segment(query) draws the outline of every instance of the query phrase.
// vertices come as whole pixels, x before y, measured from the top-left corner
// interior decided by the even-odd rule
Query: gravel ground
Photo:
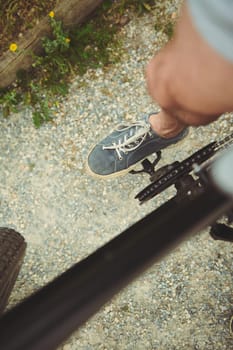
[[[25,261],[11,297],[10,305],[13,305],[92,252],[151,211],[169,197],[167,193],[141,207],[134,199],[135,194],[149,183],[148,176],[127,176],[105,181],[93,179],[85,172],[85,161],[90,147],[120,122],[141,118],[144,113],[154,111],[156,107],[147,95],[144,78],[144,67],[158,45],[160,39],[153,29],[154,20],[152,15],[148,14],[134,19],[123,29],[124,47],[122,62],[107,69],[88,72],[83,78],[78,77],[71,83],[69,95],[63,102],[53,122],[45,125],[38,130],[33,127],[30,112],[11,115],[8,119],[0,118],[0,185],[1,189],[0,226],[11,227],[22,233],[28,244]],[[233,341],[229,333],[229,319],[233,312],[232,293],[233,250],[230,243],[212,241],[206,229],[182,244],[166,258],[156,264],[119,294],[59,348],[65,350],[115,349],[120,350],[167,350],[177,349],[228,350],[233,349]],[[163,151],[163,164],[175,160],[181,160],[217,136],[225,136],[232,128],[232,115],[228,114],[206,128],[192,129],[183,146]]]

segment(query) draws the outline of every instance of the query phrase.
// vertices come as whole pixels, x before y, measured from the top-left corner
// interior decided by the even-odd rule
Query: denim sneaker
[[[87,165],[87,170],[91,175],[103,178],[110,178],[125,174],[133,169],[137,163],[153,153],[165,148],[182,140],[188,133],[188,128],[186,128],[180,132],[177,136],[169,139],[158,136],[152,129],[149,120],[149,116],[156,113],[152,113],[145,116],[142,121],[129,124],[121,124],[111,133],[105,138],[93,147],[88,156]]]

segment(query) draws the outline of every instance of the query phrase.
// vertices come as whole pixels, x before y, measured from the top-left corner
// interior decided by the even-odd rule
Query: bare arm
[[[203,125],[211,122],[218,118],[222,113],[233,110],[233,63],[228,61],[213,49],[201,36],[194,27],[186,5],[184,5],[182,11],[180,19],[176,27],[174,37],[149,63],[146,70],[147,82],[149,92],[153,99],[158,102],[165,113],[187,125]]]

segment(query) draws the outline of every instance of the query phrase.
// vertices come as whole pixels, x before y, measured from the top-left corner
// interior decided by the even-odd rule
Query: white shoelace
[[[136,122],[129,125],[119,125],[116,130],[119,131],[124,131],[129,130],[129,132],[124,135],[122,139],[120,138],[119,137],[118,143],[113,142],[112,145],[108,146],[103,146],[103,150],[115,150],[120,161],[123,158],[121,153],[127,154],[127,153],[136,149],[140,146],[150,132],[151,131],[150,124],[143,121],[141,122]]]

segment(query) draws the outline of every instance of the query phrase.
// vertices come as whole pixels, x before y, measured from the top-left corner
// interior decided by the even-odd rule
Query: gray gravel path
[[[7,119],[0,118],[0,205],[0,226],[12,227],[23,234],[28,244],[25,261],[11,298],[11,306],[92,252],[167,199],[169,193],[164,193],[160,198],[140,207],[133,196],[149,182],[146,176],[127,176],[106,181],[95,180],[86,174],[85,161],[90,147],[120,122],[141,118],[144,113],[154,111],[156,107],[147,95],[144,79],[144,67],[156,48],[159,39],[154,31],[154,17],[148,14],[131,22],[123,29],[124,53],[121,63],[104,70],[90,71],[82,78],[77,77],[71,84],[69,95],[62,103],[60,111],[56,115],[53,123],[44,125],[38,131],[32,125],[30,112],[12,115]],[[175,349],[228,350],[233,349],[233,340],[230,336],[228,328],[230,316],[233,312],[232,293],[233,250],[231,244],[212,241],[205,229],[184,243],[167,257],[155,265],[116,297],[59,348],[65,350],[115,349],[120,350],[170,350]],[[163,152],[163,164],[175,159],[182,160],[196,149],[218,136],[225,136],[232,128],[232,115],[228,114],[208,127],[193,129],[183,145]]]

